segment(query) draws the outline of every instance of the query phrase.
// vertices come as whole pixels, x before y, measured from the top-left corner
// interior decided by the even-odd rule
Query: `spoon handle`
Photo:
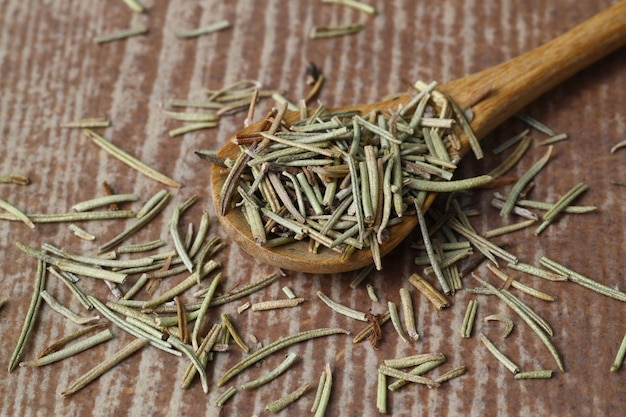
[[[468,100],[471,94],[490,84],[493,90],[485,99],[472,107],[475,117],[471,125],[477,137],[482,138],[525,106],[561,82],[598,60],[626,44],[626,0],[623,0],[570,30],[564,34],[547,43],[513,59],[496,66],[443,85],[440,88],[460,103]]]

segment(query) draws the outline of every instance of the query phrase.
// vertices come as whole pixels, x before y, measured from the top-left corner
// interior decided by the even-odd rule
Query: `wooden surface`
[[[168,220],[175,206],[197,193],[201,200],[184,215],[183,223],[198,222],[202,209],[213,210],[208,191],[210,166],[193,155],[193,150],[217,148],[242,125],[243,114],[222,118],[217,129],[170,139],[167,130],[180,125],[168,119],[160,106],[170,98],[202,98],[202,88],[216,89],[240,79],[255,79],[296,101],[307,93],[303,68],[314,61],[328,78],[319,99],[329,106],[373,101],[405,89],[404,80],[448,81],[485,69],[544,43],[611,5],[612,1],[443,2],[371,1],[379,10],[377,17],[320,2],[272,1],[143,1],[149,11],[144,15],[133,14],[122,2],[10,0],[3,2],[0,24],[0,112],[1,151],[0,173],[21,173],[33,179],[30,186],[0,184],[0,197],[28,213],[68,211],[74,203],[102,194],[101,183],[106,180],[118,193],[135,192],[144,200],[164,187],[119,163],[91,143],[80,131],[58,128],[59,123],[84,117],[107,116],[114,122],[102,135],[160,171],[183,183],[165,212],[134,238],[134,242],[168,237]],[[421,338],[416,344],[403,344],[388,323],[379,351],[366,344],[352,345],[351,337],[333,336],[291,347],[301,358],[286,376],[253,392],[240,392],[222,409],[222,415],[267,415],[263,405],[307,381],[315,385],[327,361],[333,368],[334,384],[327,416],[375,415],[376,369],[383,359],[439,350],[449,358],[445,369],[464,364],[468,374],[437,389],[410,386],[389,396],[391,415],[580,416],[624,414],[624,371],[608,372],[626,328],[624,304],[568,283],[553,283],[520,275],[520,279],[557,297],[550,303],[521,296],[555,328],[554,341],[565,361],[566,372],[545,381],[517,381],[484,349],[477,335],[483,331],[524,369],[556,368],[546,348],[518,318],[512,336],[500,339],[501,327],[481,321],[487,314],[511,312],[500,301],[462,291],[453,296],[451,308],[438,312],[407,283],[407,276],[420,270],[412,264],[416,252],[407,243],[385,258],[383,271],[368,277],[381,302],[371,303],[363,287],[353,291],[348,285],[354,274],[324,276],[289,273],[267,289],[250,297],[251,302],[284,296],[279,289],[286,284],[307,301],[296,309],[261,313],[235,311],[244,300],[211,310],[212,321],[222,312],[230,313],[243,336],[253,335],[264,344],[300,330],[336,325],[357,333],[363,324],[331,312],[315,297],[318,290],[356,309],[385,312],[387,300],[399,303],[398,288],[411,289]],[[532,198],[554,202],[579,181],[591,187],[577,202],[599,206],[596,214],[564,216],[537,238],[531,229],[497,240],[526,262],[536,264],[543,255],[608,285],[624,290],[626,189],[610,182],[625,179],[624,149],[609,153],[612,146],[626,138],[626,53],[622,48],[527,106],[527,112],[570,138],[555,145],[554,157],[537,178]],[[198,382],[185,392],[178,386],[188,362],[148,347],[71,398],[59,396],[71,381],[132,339],[114,326],[115,339],[76,357],[39,369],[19,368],[0,379],[0,415],[218,415],[213,401],[225,390],[215,384],[225,370],[245,356],[234,347],[208,364],[211,392],[204,394]],[[46,242],[93,254],[98,244],[79,241],[64,225],[38,225],[34,231],[19,223],[0,222],[0,298],[9,300],[0,311],[0,367],[5,373],[32,294],[37,262],[14,247],[16,240],[36,247]],[[223,263],[224,289],[276,271],[255,261],[233,244],[216,256]],[[53,340],[77,328],[43,305],[23,358],[32,358]],[[366,29],[354,36],[314,41],[307,37],[312,26],[363,21]],[[503,224],[490,203],[491,190],[475,194],[473,206],[482,213],[471,221],[479,232]],[[177,40],[172,33],[223,19],[234,24],[230,30],[192,40]],[[95,35],[140,24],[149,26],[149,35],[103,45],[91,42]],[[461,340],[459,330],[468,300],[480,301],[474,337]],[[121,221],[83,223],[103,243],[129,224]],[[486,150],[525,128],[519,121],[510,120],[484,142]],[[237,386],[281,362],[283,354],[279,352],[231,382]],[[47,289],[76,311],[81,307],[58,282],[50,279]],[[464,175],[485,173],[498,162],[491,155],[481,162],[462,165]],[[535,143],[512,174],[521,175],[545,150]],[[314,390],[282,414],[308,415]],[[83,286],[103,300],[111,296],[103,283],[85,280]],[[216,223],[211,234],[227,237]],[[259,116],[272,105],[265,101],[258,110]],[[477,272],[493,281],[482,265]],[[478,286],[470,279],[464,280],[466,287]],[[537,142],[546,136],[532,132]]]

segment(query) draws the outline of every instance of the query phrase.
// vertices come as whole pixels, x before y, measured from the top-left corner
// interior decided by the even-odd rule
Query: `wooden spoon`
[[[481,139],[503,122],[535,99],[561,82],[604,56],[626,44],[626,1],[622,1],[546,44],[504,63],[469,76],[442,85],[436,88],[447,94],[458,103],[467,103],[472,94],[490,84],[493,88],[489,96],[472,107],[474,115],[471,126],[477,137]],[[329,250],[321,250],[315,256],[308,251],[308,242],[298,242],[275,248],[266,248],[256,244],[241,211],[232,209],[223,216],[219,214],[221,201],[220,191],[228,173],[227,169],[215,165],[212,170],[211,184],[214,204],[221,224],[234,241],[255,258],[283,269],[313,273],[337,273],[355,270],[372,264],[371,252],[367,250],[356,251],[348,260],[342,262],[340,254]],[[380,246],[381,256],[386,254],[402,242],[417,224],[417,217],[404,216],[399,224],[389,228],[389,239]],[[397,99],[370,104],[341,107],[342,110],[355,109],[364,114],[373,110],[387,111],[407,102],[409,97],[405,96]],[[219,156],[235,159],[240,149],[230,139],[219,152]],[[466,154],[470,148],[467,140],[460,130],[456,133],[461,137],[462,147],[461,155]],[[261,129],[262,121],[251,125],[240,133],[255,132]],[[291,123],[299,119],[299,112],[287,112],[285,121]],[[436,195],[431,194],[425,204],[424,209],[429,207]]]

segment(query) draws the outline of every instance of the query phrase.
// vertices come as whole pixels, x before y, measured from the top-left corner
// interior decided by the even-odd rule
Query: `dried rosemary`
[[[26,185],[30,184],[30,179],[27,177],[23,175],[17,174],[0,174],[0,183],[7,183],[21,185]]]
[[[324,372],[325,376],[320,394],[319,401],[315,410],[314,417],[322,417],[325,415],[328,405],[332,387],[333,383],[333,378],[331,369],[330,364],[327,363]]]
[[[123,0],[126,5],[132,10],[138,13],[142,13],[145,12],[145,7],[137,0]]]
[[[360,321],[367,322],[367,317],[366,313],[361,312],[341,304],[331,299],[320,291],[318,291],[317,294],[320,299],[329,307],[333,310],[338,313],[346,316]]]
[[[464,317],[461,329],[461,338],[467,338],[471,337],[474,322],[477,310],[478,304],[475,300],[470,300],[467,307]]]
[[[560,355],[544,329],[537,324],[531,316],[517,304],[513,302],[510,298],[505,295],[505,291],[499,290],[476,275],[472,274],[472,276],[515,311],[524,321],[538,336],[551,353],[560,370],[564,372],[564,366]]]
[[[310,31],[309,37],[313,39],[322,38],[326,38],[339,36],[348,35],[356,33],[360,31],[364,28],[364,25],[360,23],[353,24],[343,25],[325,26],[315,27]]]
[[[0,208],[6,211],[25,224],[32,229],[34,229],[35,225],[29,217],[21,211],[9,203],[1,199],[0,200]]]
[[[520,373],[520,368],[509,358],[502,352],[485,336],[481,334],[481,341],[494,356],[499,361],[511,372],[515,374]]]
[[[97,345],[112,339],[113,335],[109,329],[106,329],[84,340],[85,341],[78,342],[63,349],[58,350],[45,356],[42,356],[35,360],[20,363],[20,366],[29,367],[35,367],[47,365],[77,354]]]
[[[547,379],[551,378],[552,374],[552,370],[533,370],[535,371],[531,371],[521,372],[517,373],[514,378],[517,379]]]
[[[374,112],[363,114],[356,112],[328,112],[322,104],[315,110],[301,109],[301,120],[287,122],[282,118],[286,105],[270,114],[257,132],[248,132],[232,139],[239,148],[237,156],[233,155],[220,194],[219,210],[225,215],[229,210],[242,210],[256,242],[269,247],[296,239],[308,239],[314,252],[323,245],[346,256],[357,250],[369,250],[377,270],[381,268],[379,249],[394,224],[413,212],[414,200],[420,206],[427,193],[456,191],[487,184],[493,178],[484,176],[459,180],[452,179],[456,168],[454,152],[456,140],[452,127],[462,116],[439,110],[442,106],[449,110],[453,106],[445,96],[435,90],[436,82],[419,88],[423,90],[398,112]],[[477,155],[482,155],[479,146],[471,146]]]
[[[626,356],[626,335],[625,335],[622,340],[620,345],[613,363],[610,369],[611,372],[617,372],[620,368],[622,365],[624,361],[624,357]]]
[[[8,372],[12,372],[17,366],[33,327],[38,313],[41,300],[40,292],[45,289],[46,281],[46,271],[44,261],[39,260],[38,263],[37,273],[33,293],[26,317],[15,349],[9,361]]]
[[[181,184],[166,176],[160,173],[116,146],[98,134],[85,128],[84,132],[86,136],[92,139],[94,143],[118,159],[132,168],[153,179],[169,186],[180,188]]]
[[[264,375],[254,380],[244,383],[241,387],[241,389],[246,390],[256,388],[269,382],[273,380],[279,376],[287,370],[297,359],[297,355],[293,353],[289,353],[283,362],[271,371]]]
[[[436,308],[440,310],[449,306],[450,306],[450,302],[446,299],[444,295],[439,292],[436,288],[422,277],[416,273],[411,275],[408,279],[410,283],[422,293]]]
[[[539,172],[546,164],[549,160],[553,150],[552,146],[550,146],[544,156],[537,161],[527,172],[520,177],[511,190],[500,213],[501,217],[507,218],[511,212],[521,192],[527,185]]]
[[[212,33],[229,28],[231,25],[228,21],[223,20],[205,26],[194,29],[175,32],[175,36],[178,38],[190,38]]]
[[[263,311],[276,309],[289,308],[297,306],[304,302],[306,300],[303,298],[294,298],[290,299],[281,299],[273,300],[258,302],[251,304],[251,311]]]
[[[484,320],[485,322],[492,321],[497,321],[501,322],[505,324],[505,329],[503,335],[504,339],[505,338],[512,332],[514,325],[514,324],[513,320],[508,317],[501,315],[496,314],[494,315],[490,315],[485,317]]]
[[[323,328],[314,330],[306,331],[282,338],[268,345],[253,353],[241,361],[225,372],[225,374],[219,379],[218,384],[220,386],[224,385],[230,379],[244,370],[248,367],[277,351],[284,348],[299,342],[315,338],[337,334],[348,334],[346,330],[338,328]]]
[[[126,39],[130,37],[146,34],[148,32],[148,28],[144,26],[139,26],[137,27],[129,28],[97,36],[94,38],[94,42],[98,44],[106,43],[114,41]]]
[[[150,341],[143,339],[136,339],[125,346],[114,354],[97,365],[85,374],[80,377],[72,384],[61,393],[64,396],[68,396],[78,391],[83,388],[116,365],[131,355],[144,347]]]
[[[541,265],[545,266],[558,274],[565,276],[570,280],[582,286],[598,293],[621,301],[626,302],[626,294],[620,291],[595,281],[564,266],[546,257],[542,257],[540,260]]]
[[[274,414],[279,412],[287,407],[300,398],[310,387],[310,383],[305,383],[298,388],[294,391],[290,393],[285,396],[273,401],[266,405],[265,409],[269,411]]]

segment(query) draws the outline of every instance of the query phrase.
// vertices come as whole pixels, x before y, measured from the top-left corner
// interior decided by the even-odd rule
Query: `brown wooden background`
[[[120,1],[3,0],[0,19],[0,171],[26,174],[34,181],[30,186],[0,185],[0,196],[28,213],[66,211],[75,203],[102,194],[101,183],[107,180],[117,192],[134,192],[146,199],[162,187],[101,152],[78,131],[58,128],[59,123],[83,117],[106,116],[114,122],[103,134],[119,146],[184,184],[166,211],[133,241],[167,238],[167,221],[173,207],[196,193],[201,199],[183,218],[197,224],[202,209],[212,210],[208,187],[210,166],[193,155],[193,150],[217,148],[242,125],[243,115],[224,118],[216,129],[170,139],[166,130],[179,125],[165,117],[160,105],[170,98],[201,98],[203,88],[218,88],[243,78],[254,79],[296,101],[307,93],[303,68],[314,61],[328,77],[319,99],[329,106],[371,101],[405,89],[404,80],[448,81],[501,62],[548,41],[615,2],[607,0],[503,1],[451,0],[438,2],[369,0],[380,12],[375,16],[313,0],[165,1],[143,0],[149,13],[136,15]],[[380,351],[363,344],[352,345],[350,337],[335,336],[292,347],[301,359],[286,376],[251,393],[238,393],[223,409],[222,415],[265,415],[264,404],[308,381],[315,385],[326,361],[332,364],[335,379],[328,416],[375,415],[376,368],[385,359],[419,352],[440,351],[448,357],[447,369],[464,363],[469,373],[437,390],[414,386],[390,395],[389,408],[392,415],[572,416],[623,415],[625,370],[613,375],[608,371],[626,328],[624,305],[568,283],[554,283],[523,277],[525,281],[557,296],[553,304],[523,297],[552,324],[567,370],[546,381],[517,381],[481,346],[477,334],[483,331],[525,369],[556,368],[544,346],[519,319],[511,337],[502,341],[499,326],[482,324],[482,317],[497,312],[510,313],[498,300],[458,292],[450,309],[438,312],[411,288],[422,339],[411,345],[402,343],[387,324]],[[577,203],[598,205],[597,214],[563,217],[537,238],[529,230],[501,240],[524,261],[535,264],[544,254],[606,284],[625,290],[626,189],[610,183],[612,179],[626,180],[625,151],[608,152],[615,143],[626,139],[626,52],[622,48],[533,103],[526,111],[571,138],[555,146],[555,156],[537,179],[532,198],[554,201],[579,181],[591,186]],[[140,415],[217,415],[213,402],[224,389],[214,386],[220,375],[243,356],[237,349],[221,355],[208,367],[213,389],[206,396],[197,382],[188,392],[178,387],[187,362],[147,348],[74,396],[62,399],[60,392],[78,376],[131,339],[115,327],[115,340],[71,359],[39,369],[20,368],[0,378],[0,415],[58,415],[79,416]],[[291,273],[266,290],[251,297],[252,301],[282,296],[280,289],[285,284],[308,300],[299,308],[277,312],[236,314],[236,302],[215,310],[232,314],[242,335],[254,335],[264,344],[295,331],[335,325],[357,332],[362,324],[332,313],[315,298],[317,289],[355,308],[382,313],[388,300],[399,302],[398,290],[413,271],[414,252],[407,243],[385,259],[384,270],[369,277],[382,302],[372,304],[363,287],[352,291],[347,285],[354,275],[319,276]],[[77,240],[65,225],[40,225],[33,231],[18,223],[0,222],[0,299],[9,299],[0,314],[0,369],[5,373],[31,296],[37,263],[14,247],[17,240],[35,247],[47,242],[92,254],[96,245]],[[223,265],[226,287],[274,272],[231,245],[218,256]],[[52,340],[76,328],[44,305],[24,356],[31,358]],[[366,29],[356,35],[325,40],[308,39],[312,26],[362,21]],[[230,30],[192,40],[176,40],[174,32],[223,19],[233,23]],[[149,35],[103,45],[91,42],[95,35],[140,24],[149,26]],[[490,191],[478,193],[475,206],[483,213],[472,221],[479,231],[502,224],[496,210],[489,207]],[[463,341],[458,332],[468,299],[480,300],[476,335]],[[124,221],[85,223],[102,243],[124,228]],[[483,143],[486,149],[520,131],[522,124],[510,120]],[[231,381],[238,385],[282,361],[282,353],[268,357],[263,366]],[[48,290],[76,310],[79,306],[57,281],[49,280]],[[282,414],[308,415],[313,391]],[[513,173],[522,174],[544,151],[536,145]],[[496,161],[489,157],[483,162],[464,165],[464,173],[485,173]],[[103,283],[84,284],[103,299],[109,296]],[[223,236],[220,225],[214,224],[212,234]],[[272,105],[265,101],[257,114]]]

